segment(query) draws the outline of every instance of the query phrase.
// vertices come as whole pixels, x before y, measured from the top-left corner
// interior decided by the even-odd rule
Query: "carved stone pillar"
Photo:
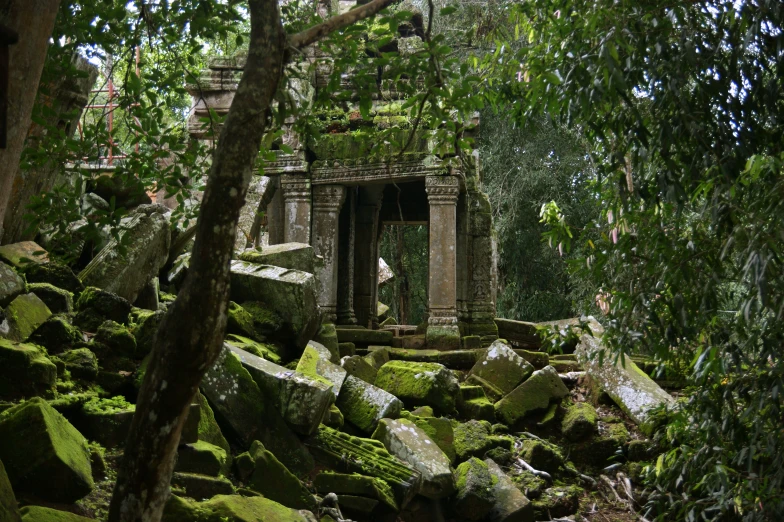
[[[316,254],[322,256],[324,260],[324,265],[317,279],[317,287],[319,304],[324,315],[324,321],[330,323],[336,322],[338,276],[339,242],[339,213],[345,197],[346,187],[339,185],[318,185],[313,188],[312,245]]]
[[[310,244],[311,196],[310,180],[303,175],[285,174],[280,176],[284,203],[284,223],[283,230],[284,242],[296,242]]]
[[[460,347],[460,336],[457,322],[457,279],[456,246],[457,232],[456,206],[460,190],[458,178],[453,176],[427,176],[426,181],[426,190],[430,207],[429,226],[429,315],[426,339],[428,348],[443,349],[454,349]]]
[[[377,319],[377,302],[375,298],[377,286],[378,270],[378,246],[379,212],[381,207],[383,191],[383,185],[362,187],[359,194],[355,215],[355,253],[354,276],[354,306],[357,322],[360,326],[372,328]]]
[[[346,201],[339,218],[339,236],[338,289],[337,293],[338,297],[337,324],[346,325],[352,325],[357,324],[354,308],[354,256],[356,213],[356,188],[351,187],[347,189]]]

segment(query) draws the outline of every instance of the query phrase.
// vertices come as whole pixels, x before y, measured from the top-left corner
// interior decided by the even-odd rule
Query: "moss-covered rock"
[[[65,364],[65,368],[70,372],[72,376],[81,379],[94,380],[98,373],[98,360],[94,353],[87,348],[79,348],[71,350],[62,353],[59,357]]]
[[[460,386],[460,392],[458,396],[457,408],[462,418],[478,420],[485,420],[491,422],[495,420],[495,417],[493,405],[486,396],[483,388],[479,386]]]
[[[374,384],[377,376],[378,370],[363,357],[355,355],[353,355],[342,361],[342,365],[349,375],[351,375],[369,384]]]
[[[111,398],[95,397],[84,403],[81,414],[73,419],[74,424],[85,437],[100,444],[105,447],[117,447],[123,445],[129,432],[136,406],[130,403],[121,396],[115,396]]]
[[[456,453],[454,445],[454,432],[452,423],[448,418],[428,417],[422,417],[409,414],[404,416],[427,434],[430,439],[442,450],[449,460],[450,464],[454,464],[456,460]]]
[[[172,495],[165,508],[161,522],[256,522],[260,521],[269,522],[315,522],[315,518],[310,512],[293,510],[269,499],[259,496],[248,497],[239,495],[218,495],[204,502],[195,502]]]
[[[435,363],[419,363],[404,361],[390,361],[380,368],[374,385],[391,393],[400,399],[408,406],[428,405],[433,407],[436,412],[449,415],[455,408],[456,397],[459,391],[459,383],[452,373],[445,366]]]
[[[493,506],[494,499],[492,493],[494,481],[486,463],[474,457],[459,465],[455,472],[457,491],[452,506],[455,513],[461,518],[469,520],[479,520],[488,515]]]
[[[323,471],[313,479],[313,486],[319,494],[335,493],[339,495],[349,495],[365,497],[375,499],[392,511],[399,511],[390,486],[383,480],[358,474],[347,474]]]
[[[520,455],[525,461],[536,469],[550,473],[551,475],[557,472],[564,464],[564,459],[559,447],[543,440],[529,439],[524,441]]]
[[[403,404],[398,398],[388,392],[348,374],[336,402],[346,420],[367,434],[372,434],[381,418],[395,418],[399,417]]]
[[[66,290],[58,288],[48,283],[29,283],[27,287],[28,292],[35,294],[45,303],[52,313],[71,313],[73,310],[73,294]]]
[[[68,512],[41,506],[25,506],[20,511],[22,518],[22,522],[88,522],[94,520],[84,517]]]
[[[596,467],[602,467],[607,465],[610,458],[617,456],[621,456],[623,452],[623,446],[629,441],[629,433],[622,421],[608,423],[604,422],[598,424],[598,432],[589,439],[573,446],[572,450],[573,458],[576,462]]]
[[[43,354],[39,348],[31,344],[19,344],[0,338],[0,399],[16,399],[24,397],[38,396],[49,397],[54,394],[57,375],[57,366]]]
[[[338,343],[340,358],[354,356],[356,353],[356,347],[354,343],[348,342],[342,342]]]
[[[43,248],[33,241],[24,241],[16,243],[8,244],[0,246],[0,260],[18,269],[34,264],[44,264],[49,262],[49,258],[48,253]]]
[[[392,331],[380,330],[372,330],[361,328],[348,328],[336,327],[336,333],[340,343],[349,342],[353,343],[357,346],[366,346],[370,345],[383,346],[389,346],[391,342],[393,335]]]
[[[493,447],[493,441],[491,440],[489,430],[490,426],[488,422],[472,420],[465,423],[461,423],[454,427],[454,446],[457,458],[460,462],[474,456],[482,457],[487,451]]]
[[[547,488],[547,484],[546,480],[533,474],[532,472],[525,470],[517,474],[512,475],[512,479],[518,489],[529,499],[534,500],[540,497],[543,491]]]
[[[579,507],[579,500],[583,490],[577,486],[561,486],[549,488],[544,491],[538,499],[532,502],[536,519],[540,520],[566,517],[576,513]]]
[[[534,367],[523,358],[514,352],[514,350],[502,341],[496,340],[491,345],[477,361],[470,373],[488,382],[500,390],[502,394],[507,394],[513,390],[533,373]]]
[[[154,337],[166,313],[161,310],[155,312],[148,310],[139,310],[131,327],[130,331],[136,341],[136,348],[133,357],[137,359],[144,357],[153,350]]]
[[[82,292],[77,300],[75,307],[77,314],[74,319],[74,324],[89,332],[96,332],[104,321],[109,320],[122,324],[128,324],[131,305],[128,301],[117,295],[94,287],[87,287]]]
[[[172,487],[184,490],[187,496],[196,499],[208,499],[218,495],[230,495],[234,493],[235,489],[232,483],[224,477],[217,477],[195,473],[177,472],[173,472],[171,481]]]
[[[291,472],[270,452],[263,448],[257,440],[249,452],[254,458],[254,470],[247,483],[247,487],[262,494],[267,498],[294,509],[302,509],[313,510],[316,506],[314,497]]]
[[[108,348],[113,355],[125,356],[131,358],[137,358],[137,344],[135,338],[128,328],[112,320],[107,320],[100,325],[93,340],[95,344],[100,344]]]
[[[18,275],[14,269],[4,263],[0,262],[0,307],[6,306],[15,298],[25,292],[25,283],[21,276]]]
[[[178,449],[175,471],[195,473],[212,476],[226,475],[231,464],[230,459],[230,454],[225,450],[208,442],[200,440],[192,444],[182,444]]]
[[[7,522],[20,522],[20,517],[17,502],[11,484],[9,480],[2,461],[0,461],[0,520]]]
[[[89,449],[86,440],[69,422],[42,399],[33,398],[0,414],[0,458],[17,493],[26,493],[54,502],[73,502],[88,494],[93,488]]]
[[[219,447],[228,453],[230,452],[230,447],[228,442],[223,435],[212,410],[203,394],[199,392],[196,397],[196,401],[200,408],[200,412],[198,430],[198,439],[209,443]]]
[[[329,361],[337,365],[340,360],[340,352],[337,334],[335,325],[330,323],[324,323],[318,333],[313,340],[326,347],[330,354]]]
[[[561,431],[563,436],[571,441],[578,441],[587,437],[596,432],[598,417],[595,408],[588,403],[581,402],[570,405],[566,410],[562,423]]]
[[[76,344],[84,341],[84,337],[80,330],[72,325],[67,316],[60,314],[51,316],[32,333],[28,339],[31,342],[45,347],[50,354],[56,354],[60,353]]]
[[[4,310],[9,329],[6,338],[16,341],[24,341],[42,324],[53,314],[43,301],[34,294],[30,293],[17,296]]]
[[[238,304],[230,300],[228,307],[227,332],[232,334],[236,334],[244,337],[253,338],[257,336],[253,323],[253,318],[248,311]]]
[[[494,460],[488,458],[484,461],[487,465],[493,481],[492,491],[493,505],[488,516],[488,520],[500,522],[524,521],[529,522],[534,520],[533,509],[529,500],[516,486],[512,480],[499,466]]]
[[[80,280],[68,266],[54,262],[50,262],[45,264],[31,264],[23,269],[25,277],[28,283],[47,283],[76,295],[80,294],[83,290],[84,286]]]
[[[536,371],[530,377],[502,399],[495,404],[495,412],[498,419],[511,426],[533,412],[544,410],[548,407],[551,401],[565,397],[570,393],[563,383],[555,370],[551,365]]]
[[[281,354],[283,351],[280,347],[274,344],[265,342],[258,342],[248,337],[235,334],[229,334],[226,339],[227,343],[276,364],[282,364],[282,359]]]

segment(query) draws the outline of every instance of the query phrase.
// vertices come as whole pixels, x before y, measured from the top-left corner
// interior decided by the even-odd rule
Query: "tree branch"
[[[301,49],[312,44],[331,33],[338,30],[370,17],[392,4],[400,0],[373,0],[362,6],[340,15],[334,16],[323,22],[293,35],[289,39],[289,46],[297,49]]]

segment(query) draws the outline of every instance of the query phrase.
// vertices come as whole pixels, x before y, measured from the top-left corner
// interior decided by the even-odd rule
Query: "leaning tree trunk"
[[[229,270],[238,221],[260,146],[271,101],[277,89],[289,49],[302,49],[336,30],[373,15],[397,0],[376,0],[310,28],[287,39],[281,23],[277,0],[249,0],[251,31],[248,57],[243,74],[219,138],[201,207],[188,275],[175,301],[158,329],[150,362],[142,386],[110,507],[109,522],[159,522],[169,494],[171,474],[186,411],[197,391],[203,377],[219,354],[225,332],[229,291]]]

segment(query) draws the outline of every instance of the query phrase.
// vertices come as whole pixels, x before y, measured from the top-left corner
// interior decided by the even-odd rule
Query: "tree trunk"
[[[9,202],[16,191],[14,183],[26,136],[31,123],[31,116],[47,51],[48,41],[52,34],[60,0],[8,0],[0,3],[0,23],[17,32],[19,36],[19,42],[9,48],[9,72],[7,118],[8,138],[6,148],[0,150],[0,245],[3,241],[2,225]]]

